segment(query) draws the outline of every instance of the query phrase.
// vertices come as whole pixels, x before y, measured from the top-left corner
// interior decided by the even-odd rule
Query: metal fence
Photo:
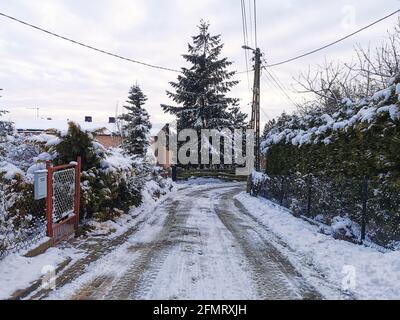
[[[396,181],[382,181],[339,176],[331,177],[291,175],[293,176],[271,176],[251,181],[249,190],[252,194],[264,197],[290,209],[294,215],[312,218],[320,216],[329,221],[335,217],[347,217],[361,226],[360,241],[364,240],[367,234],[372,239],[382,245],[386,245],[392,241],[400,241],[400,184]]]
[[[205,178],[212,178],[224,180],[229,181],[235,180],[236,181],[244,181],[248,178],[245,176],[236,175],[235,166],[231,165],[227,165],[213,168],[207,167],[202,168],[190,167],[186,167],[180,166],[173,168],[171,173],[175,180],[185,180],[191,178],[196,178],[200,177]],[[175,173],[172,171],[174,169]]]
[[[47,197],[40,200],[34,200],[34,185],[28,182],[20,180],[10,181],[0,184],[0,259],[11,253],[26,249],[37,243],[47,235],[52,238],[53,243],[57,243],[69,236],[78,228],[79,216],[80,190],[80,179],[81,161],[79,157],[78,161],[67,165],[56,166],[52,166],[50,162],[47,165]]]
[[[47,232],[50,237],[52,237],[54,243],[57,243],[73,234],[77,227],[79,222],[80,200],[80,181],[81,159],[79,156],[76,162],[70,163],[69,165],[53,166],[49,162],[47,165],[48,175],[47,182],[48,188],[47,193],[47,211],[48,227]]]
[[[0,259],[9,254],[17,252],[28,248],[37,243],[46,236],[46,213],[45,209],[46,205],[44,199],[36,201],[33,198],[33,187],[27,186],[28,190],[12,193],[8,197],[4,186],[0,186]]]
[[[75,167],[53,172],[53,222],[55,223],[75,212],[74,211],[75,203],[75,186],[76,188],[75,178],[76,178]]]

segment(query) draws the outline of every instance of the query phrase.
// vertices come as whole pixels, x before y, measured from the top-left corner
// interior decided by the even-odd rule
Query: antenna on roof
[[[32,108],[29,107],[26,109],[35,110],[37,111],[37,118],[39,118],[39,114],[40,108],[38,107],[30,107]]]
[[[119,102],[118,99],[116,103],[115,116],[114,131],[119,133],[119,134],[122,138],[122,132],[120,126],[120,122],[118,118],[119,106]]]

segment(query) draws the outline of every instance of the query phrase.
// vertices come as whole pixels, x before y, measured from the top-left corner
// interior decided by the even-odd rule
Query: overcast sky
[[[11,119],[35,118],[35,111],[26,108],[39,106],[41,117],[81,119],[86,115],[92,115],[95,121],[105,121],[109,116],[115,116],[117,102],[121,113],[129,87],[137,81],[149,98],[146,106],[156,127],[172,119],[161,111],[160,103],[170,103],[164,91],[170,88],[168,82],[176,79],[176,73],[151,69],[103,55],[50,36],[17,23],[0,16],[0,88],[3,88],[0,106],[9,110]],[[196,33],[200,18],[211,22],[211,33],[221,34],[225,47],[222,54],[234,62],[232,70],[245,71],[240,2],[236,0],[37,0],[0,0],[0,11],[52,31],[99,48],[149,63],[178,69],[186,64],[181,56],[187,49],[187,44]],[[380,18],[400,7],[400,0],[340,0],[336,1],[306,0],[258,0],[258,44],[270,63],[276,62],[310,50],[332,41]],[[354,45],[358,43],[364,46],[377,44],[384,39],[387,30],[393,27],[397,17],[393,17],[327,50],[297,61],[274,68],[274,72],[288,88],[299,73],[328,59],[351,61]],[[294,110],[292,104],[269,84],[262,80],[262,120],[275,117],[281,112]],[[249,112],[250,96],[246,74],[242,74],[237,77],[242,82],[232,90],[231,96],[240,97],[243,111]],[[298,99],[295,93],[291,93],[294,100]]]

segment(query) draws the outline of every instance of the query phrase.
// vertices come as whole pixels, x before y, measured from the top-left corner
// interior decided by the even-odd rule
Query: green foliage
[[[337,216],[348,217],[357,222],[361,222],[361,186],[364,176],[368,178],[369,189],[368,200],[368,212],[369,216],[368,227],[369,235],[377,242],[387,244],[391,240],[400,240],[400,191],[400,106],[398,89],[400,81],[398,77],[383,91],[359,103],[344,103],[333,108],[340,111],[333,114],[300,115],[296,114],[292,115],[283,114],[280,118],[267,124],[263,137],[265,154],[267,159],[266,173],[274,178],[267,184],[271,197],[279,201],[283,198],[286,205],[296,212],[312,216],[322,214],[328,221]],[[307,208],[310,193],[308,182],[311,176],[312,182],[311,186],[312,208]],[[288,179],[285,184],[281,179]]]
[[[139,205],[141,201],[140,187],[143,182],[137,176],[133,161],[131,166],[123,168],[108,170],[105,166],[112,152],[118,151],[107,151],[95,141],[90,134],[81,130],[79,126],[71,122],[67,134],[60,136],[60,142],[55,146],[56,156],[54,160],[54,164],[65,164],[76,160],[78,156],[82,156],[81,195],[81,205],[82,217],[88,218],[93,217],[99,220],[103,221],[112,219],[124,212],[128,211],[130,207]]]
[[[225,96],[238,82],[231,79],[235,73],[226,70],[232,63],[226,58],[219,57],[223,48],[220,35],[212,36],[209,32],[209,24],[202,20],[199,27],[199,34],[193,37],[193,43],[188,45],[188,53],[183,55],[184,59],[190,64],[190,68],[182,68],[182,75],[178,76],[177,82],[170,83],[175,92],[167,91],[167,95],[179,106],[174,106],[162,104],[163,110],[176,116],[177,120],[178,130],[189,128],[199,128],[220,129],[234,126],[243,127],[245,116],[237,107],[238,103],[238,99]]]
[[[146,154],[149,144],[151,124],[149,119],[149,115],[143,107],[147,99],[138,85],[135,85],[130,88],[127,104],[123,107],[129,112],[120,116],[120,118],[123,122],[123,128],[124,138],[122,146],[127,153],[132,156],[138,156],[143,158]]]
[[[21,174],[17,174],[11,179],[6,179],[0,171],[0,258],[24,243],[28,243],[35,237],[40,237],[39,233],[45,231],[42,227],[45,222],[45,200],[36,201],[33,197],[33,185],[24,178]]]
[[[134,171],[126,172],[125,175],[121,172],[106,172],[93,168],[82,173],[82,183],[81,206],[86,217],[94,217],[96,220],[103,221],[114,219],[122,213],[127,212],[132,207],[140,205],[142,199],[140,191],[141,184],[143,183],[141,179],[135,176]]]
[[[68,131],[65,135],[61,137],[60,143],[56,145],[55,149],[57,153],[57,157],[55,160],[55,164],[66,164],[71,162],[76,161],[78,156],[81,156],[82,162],[82,169],[85,170],[98,167],[100,163],[100,159],[103,152],[97,155],[94,145],[94,141],[93,137],[89,134],[81,130],[78,124],[71,122],[70,121]]]

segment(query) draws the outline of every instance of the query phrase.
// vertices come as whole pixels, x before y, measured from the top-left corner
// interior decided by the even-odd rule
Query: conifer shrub
[[[132,206],[138,206],[141,202],[141,198],[140,187],[142,183],[141,179],[138,177],[133,159],[128,156],[122,154],[122,150],[118,149],[107,150],[95,141],[91,134],[82,130],[77,124],[70,122],[67,134],[60,134],[60,141],[55,147],[56,157],[53,161],[57,164],[63,164],[75,161],[79,155],[82,159],[81,191],[81,217],[90,218],[92,217],[100,221],[104,221],[116,218],[123,212],[127,212]]]

